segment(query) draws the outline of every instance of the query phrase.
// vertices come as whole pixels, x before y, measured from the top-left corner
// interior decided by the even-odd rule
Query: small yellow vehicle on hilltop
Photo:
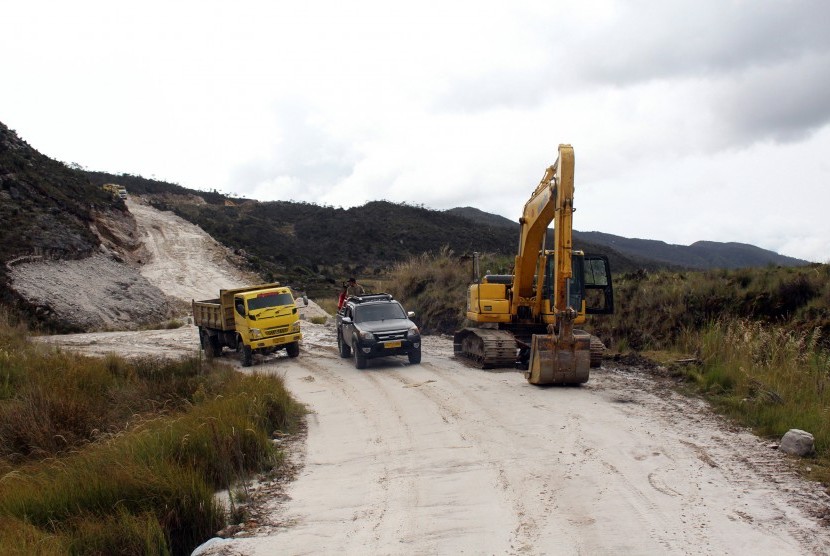
[[[103,189],[111,194],[115,198],[119,198],[123,200],[127,200],[127,191],[125,187],[121,185],[111,183],[107,183],[102,186],[102,190]]]

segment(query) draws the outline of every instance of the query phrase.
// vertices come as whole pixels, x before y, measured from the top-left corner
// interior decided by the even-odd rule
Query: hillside
[[[89,178],[95,183],[116,182],[126,186],[130,193],[146,195],[157,208],[169,210],[201,227],[221,242],[247,254],[252,265],[265,274],[313,290],[321,284],[334,284],[347,274],[370,275],[382,274],[393,264],[425,252],[434,252],[446,246],[462,258],[475,251],[501,254],[509,262],[515,254],[517,235],[514,229],[485,222],[472,222],[466,216],[409,205],[378,201],[347,209],[285,201],[263,202],[227,197],[215,192],[206,193],[136,176],[121,176],[89,171]],[[589,252],[608,255],[616,272],[630,272],[641,268],[654,269],[667,265],[635,256],[623,255],[605,246],[582,241],[578,246]]]
[[[748,244],[729,242],[698,241],[688,246],[671,244],[655,240],[631,239],[599,232],[577,232],[580,238],[611,247],[623,253],[646,258],[666,264],[696,269],[704,269],[725,268],[729,269],[759,267],[770,265],[783,266],[804,266],[810,262],[786,256]]]
[[[0,304],[19,307],[28,314],[48,319],[50,308],[31,305],[10,286],[9,266],[19,261],[54,259],[69,260],[84,258],[100,252],[102,244],[117,240],[115,228],[129,229],[129,215],[123,202],[115,199],[91,183],[82,171],[72,169],[39,153],[0,122],[0,242]],[[123,237],[128,244],[131,238]]]
[[[761,267],[769,265],[786,266],[804,266],[810,262],[786,256],[748,244],[729,242],[698,241],[689,246],[672,244],[656,240],[627,238],[600,232],[582,232],[574,230],[574,246],[593,253],[602,253],[609,249],[631,258],[644,268],[665,267],[673,267],[695,269],[728,269]],[[506,218],[481,211],[472,207],[460,207],[445,212],[466,218],[471,221],[494,227],[510,228],[515,229],[519,224]]]
[[[0,210],[0,262],[5,262],[17,256],[37,254],[62,258],[74,258],[90,254],[101,242],[90,228],[96,212],[125,211],[124,205],[113,201],[109,195],[91,183],[83,172],[72,169],[39,153],[0,122]]]

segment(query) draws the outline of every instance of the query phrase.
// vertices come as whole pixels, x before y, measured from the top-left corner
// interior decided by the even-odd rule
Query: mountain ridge
[[[661,240],[630,238],[596,231],[584,232],[573,230],[575,248],[580,248],[580,244],[589,244],[603,246],[633,258],[654,261],[670,266],[697,269],[762,267],[768,265],[791,266],[804,266],[811,262],[783,255],[749,244],[734,242],[721,242],[701,240],[688,245],[670,244]],[[485,212],[473,207],[458,207],[445,211],[459,216],[491,226],[518,229],[518,223],[501,216]]]

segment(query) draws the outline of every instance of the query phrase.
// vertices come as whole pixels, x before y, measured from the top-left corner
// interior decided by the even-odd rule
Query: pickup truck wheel
[[[351,356],[351,349],[349,345],[345,343],[340,332],[337,336],[338,347],[339,353],[342,358],[347,358]]]
[[[407,355],[408,355],[408,359],[410,364],[419,364],[421,361],[421,349],[414,349],[409,351]]]
[[[367,360],[366,356],[362,352],[359,347],[357,347],[353,350],[354,356],[354,361],[356,369],[362,369],[366,368]],[[359,346],[358,342],[356,340],[354,343],[355,346]]]
[[[294,342],[287,345],[286,348],[287,353],[290,358],[294,358],[298,356],[300,352],[299,344],[298,342]]]
[[[241,350],[241,361],[243,367],[250,367],[253,361],[252,354],[253,356],[251,347],[246,345],[242,345]]]

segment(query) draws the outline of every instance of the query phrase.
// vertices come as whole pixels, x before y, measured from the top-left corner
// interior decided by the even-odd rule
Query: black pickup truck
[[[396,355],[407,355],[410,364],[418,364],[421,360],[421,338],[419,329],[410,319],[415,313],[405,311],[399,302],[393,299],[392,295],[383,293],[347,298],[336,317],[337,340],[340,355],[344,358],[353,356],[356,369],[362,369],[366,367],[368,359]]]

